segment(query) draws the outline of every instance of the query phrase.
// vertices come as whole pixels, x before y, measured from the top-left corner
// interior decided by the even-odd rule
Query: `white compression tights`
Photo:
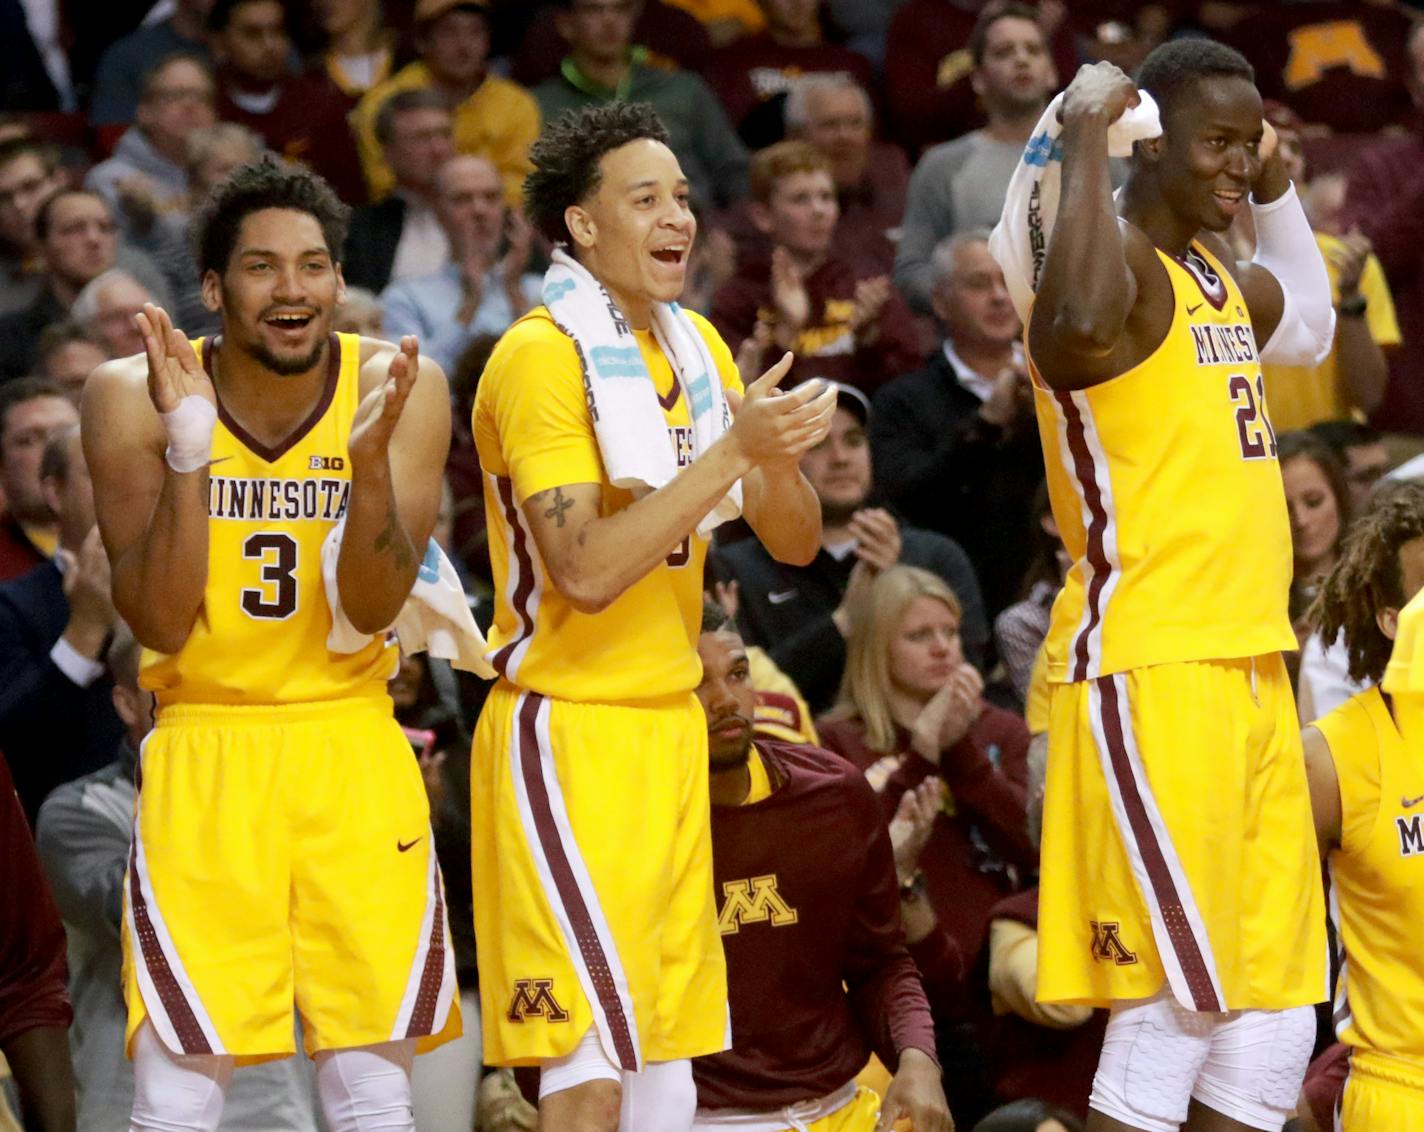
[[[416,1044],[409,1040],[318,1053],[315,1058],[318,1095],[330,1132],[415,1132],[409,1079]],[[222,1115],[225,1094],[235,1066],[232,1056],[172,1054],[162,1043],[150,1023],[145,1023],[136,1035],[134,1050],[135,1097],[129,1132],[216,1132]]]

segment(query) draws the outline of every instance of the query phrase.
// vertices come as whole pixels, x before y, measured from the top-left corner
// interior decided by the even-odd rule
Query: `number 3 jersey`
[[[1049,390],[1034,370],[1035,399],[1053,514],[1073,565],[1054,607],[1045,651],[1050,681],[1077,681],[1167,662],[1249,657],[1297,647],[1286,610],[1292,573],[1292,545],[1275,437],[1268,417],[1253,329],[1240,288],[1211,254],[1194,244],[1184,259],[1157,250],[1173,289],[1173,321],[1160,347],[1139,365],[1099,385],[1073,392]]]
[[[172,703],[276,705],[383,695],[396,663],[396,650],[377,637],[363,650],[349,655],[331,653],[325,645],[332,623],[322,579],[321,546],[346,511],[350,490],[349,434],[360,396],[360,338],[356,335],[332,335],[326,384],[320,401],[279,446],[270,449],[253,438],[221,408],[214,432],[209,490],[209,543],[207,585],[198,617],[182,650],[169,656],[145,652],[141,683],[156,693],[160,706]],[[212,373],[212,339],[192,342],[208,372]]]

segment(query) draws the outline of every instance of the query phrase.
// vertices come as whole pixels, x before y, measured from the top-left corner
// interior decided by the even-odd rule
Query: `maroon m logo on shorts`
[[[1089,921],[1092,932],[1092,953],[1095,960],[1112,962],[1118,965],[1126,965],[1135,964],[1138,960],[1137,955],[1126,947],[1120,937],[1120,923],[1112,921]]]
[[[570,1016],[557,1002],[552,993],[553,979],[520,979],[515,982],[512,1000],[507,1012],[508,1020],[523,1023],[529,1017],[542,1018],[550,1022],[567,1022]]]

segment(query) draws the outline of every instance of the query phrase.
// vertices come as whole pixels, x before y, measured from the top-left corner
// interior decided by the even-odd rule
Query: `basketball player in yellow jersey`
[[[410,592],[437,512],[450,423],[446,382],[409,337],[400,346],[331,332],[332,313],[345,291],[333,252],[343,244],[348,211],[320,178],[266,161],[240,169],[212,195],[198,224],[204,302],[221,316],[221,335],[191,343],[152,305],[138,319],[147,354],[105,363],[86,382],[82,431],[117,608],[146,649],[141,681],[157,698],[156,726],[141,750],[134,840],[124,894],[124,977],[136,1087],[131,1130],[216,1129],[234,1064],[293,1053],[292,1004],[299,1010],[327,1125],[336,1132],[413,1128],[409,1076],[414,1053],[460,1033],[448,929],[420,774],[384,690],[397,660],[384,635]],[[336,599],[352,627],[373,637],[355,653],[335,654],[326,647]],[[322,548],[343,520],[330,598],[323,581]]]
[[[1412,747],[1403,740],[1395,716],[1396,699],[1376,686],[1385,675],[1402,607],[1424,587],[1424,485],[1412,482],[1384,487],[1348,534],[1339,561],[1321,589],[1310,616],[1325,640],[1345,639],[1351,679],[1372,685],[1304,730],[1304,743],[1318,842],[1330,869],[1331,911],[1343,955],[1335,997],[1334,1019],[1337,1037],[1353,1049],[1338,1122],[1345,1132],[1380,1132],[1424,1128],[1424,953],[1418,945],[1418,926],[1424,917],[1424,747]]]
[[[1053,513],[1074,564],[1055,606],[1046,648],[1052,692],[1042,860],[1038,993],[1041,999],[1109,1006],[1112,1012],[1090,1102],[1089,1129],[1279,1129],[1294,1106],[1313,1040],[1312,1005],[1327,994],[1324,913],[1294,701],[1279,651],[1295,646],[1286,610],[1292,549],[1275,443],[1264,402],[1259,357],[1310,359],[1329,348],[1334,324],[1326,274],[1295,193],[1266,134],[1252,70],[1240,54],[1210,40],[1165,43],[1145,60],[1135,82],[1105,62],[1081,70],[1063,97],[1061,198],[1028,324],[1027,340]],[[1115,199],[1109,179],[1107,129],[1138,97],[1139,86],[1160,106],[1162,136],[1136,144],[1127,181]],[[1236,264],[1219,235],[1249,202],[1260,241],[1253,263]]]
[[[486,1061],[541,1066],[540,1127],[567,1132],[663,1132],[691,1128],[696,1099],[688,1059],[728,1046],[726,977],[713,897],[705,720],[695,695],[706,539],[697,527],[740,480],[746,519],[775,556],[791,562],[808,562],[819,546],[819,505],[795,464],[829,429],[836,391],[777,393],[789,356],[744,391],[727,347],[706,321],[675,309],[696,230],[685,180],[657,114],[645,105],[612,102],[566,116],[549,126],[530,152],[534,167],[525,184],[526,213],[574,265],[555,259],[544,294],[561,309],[570,290],[589,299],[585,335],[605,333],[607,341],[574,341],[579,322],[556,323],[549,307],[537,308],[503,335],[482,377],[472,419],[483,470],[496,601],[490,659],[501,675],[478,722],[472,759],[474,888]],[[636,495],[611,484],[593,413],[606,412],[580,362],[618,357],[620,378],[638,384],[653,430],[617,438],[624,444],[666,444],[681,470],[663,486]],[[699,451],[691,437],[698,383],[678,380],[664,344],[669,327],[716,371],[683,368],[683,376],[721,383],[736,417]]]

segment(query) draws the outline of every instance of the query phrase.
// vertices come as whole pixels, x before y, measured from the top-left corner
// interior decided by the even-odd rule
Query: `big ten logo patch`
[[[506,1015],[510,1021],[521,1023],[530,1017],[541,1018],[549,1022],[567,1022],[570,1015],[557,1003],[552,991],[553,979],[520,979],[515,982],[512,999]]]
[[[1126,947],[1120,936],[1120,923],[1113,921],[1090,921],[1092,940],[1091,949],[1094,960],[1112,962],[1118,965],[1130,965],[1138,962],[1137,955]]]
[[[679,468],[692,464],[694,451],[693,446],[693,429],[688,426],[668,426],[668,433],[674,449],[676,464]]]
[[[723,884],[723,904],[718,917],[719,932],[724,935],[736,935],[745,924],[770,922],[775,927],[792,925],[798,921],[798,912],[788,905],[778,890],[777,878],[774,874],[755,877],[748,880],[728,881]]]
[[[340,471],[344,469],[344,458],[340,456],[330,456],[312,455],[309,459],[309,470],[325,470]]]

